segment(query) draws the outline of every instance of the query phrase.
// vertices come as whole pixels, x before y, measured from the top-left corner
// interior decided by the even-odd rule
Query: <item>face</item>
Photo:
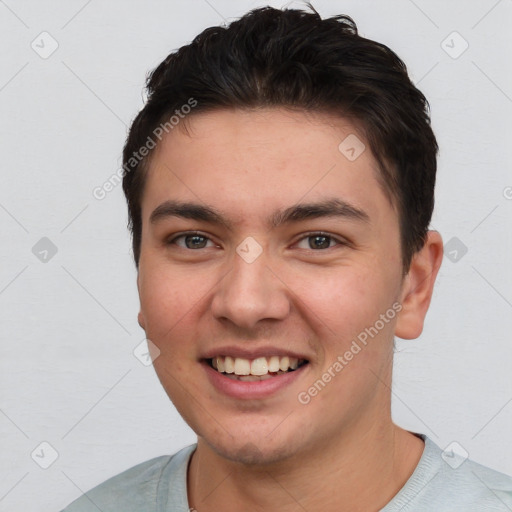
[[[139,322],[160,352],[153,365],[166,392],[187,423],[214,452],[230,460],[271,462],[305,454],[340,439],[349,438],[389,419],[390,382],[393,335],[403,286],[398,215],[378,182],[376,164],[368,148],[354,161],[339,150],[340,143],[357,130],[345,120],[277,109],[254,112],[235,110],[196,114],[188,118],[188,133],[178,128],[168,134],[153,154],[142,202],[143,227],[138,280],[140,304]],[[233,375],[249,373],[260,375],[238,378]],[[277,364],[289,371],[277,373]]]

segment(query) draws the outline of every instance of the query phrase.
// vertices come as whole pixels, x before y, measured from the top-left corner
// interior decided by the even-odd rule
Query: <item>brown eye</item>
[[[308,237],[310,248],[315,249],[322,249],[329,248],[331,240],[331,238],[327,236],[321,235],[317,235],[309,237]]]
[[[299,242],[299,247],[303,249],[312,250],[317,250],[328,249],[336,245],[343,245],[343,242],[337,239],[330,235],[322,233],[312,233],[302,238]],[[304,244],[305,240],[307,245],[300,247],[300,244]]]
[[[184,237],[187,248],[192,249],[204,248],[206,244],[206,237],[205,237],[198,235],[189,235]]]
[[[201,249],[205,248],[209,240],[211,242],[209,238],[203,235],[196,233],[189,233],[180,235],[172,239],[167,242],[168,245],[176,245],[182,248],[195,250],[196,249]],[[184,244],[176,242],[179,240],[183,240]]]

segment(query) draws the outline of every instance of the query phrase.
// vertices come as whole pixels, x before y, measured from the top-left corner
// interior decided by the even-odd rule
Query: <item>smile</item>
[[[216,356],[202,360],[202,366],[211,385],[221,394],[239,400],[258,400],[278,396],[278,393],[293,385],[297,381],[307,374],[311,366],[308,360],[276,355],[269,357],[258,357],[254,359],[241,358],[229,356]],[[253,374],[253,367],[255,373],[260,373],[260,375]]]
[[[252,360],[240,357],[222,356],[217,356],[207,360],[211,367],[227,377],[235,380],[246,381],[258,381],[267,379],[294,371],[308,362],[304,359],[300,359],[286,356],[281,356],[259,357]]]

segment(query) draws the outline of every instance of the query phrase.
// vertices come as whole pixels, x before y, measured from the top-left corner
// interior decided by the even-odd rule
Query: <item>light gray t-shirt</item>
[[[415,470],[398,494],[379,512],[512,512],[512,478],[469,460],[465,460],[451,451],[443,454],[442,450],[425,435],[420,436],[425,442],[424,452]],[[161,456],[135,466],[109,479],[86,493],[61,512],[154,512],[190,512],[187,496],[187,470],[190,457],[197,445],[193,444],[184,448],[172,456]]]

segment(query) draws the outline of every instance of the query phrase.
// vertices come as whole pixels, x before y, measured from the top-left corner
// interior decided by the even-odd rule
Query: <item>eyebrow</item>
[[[333,217],[343,218],[370,223],[370,217],[366,212],[345,201],[338,198],[333,198],[317,202],[298,204],[289,207],[283,210],[277,210],[267,217],[266,223],[268,227],[273,228],[310,219]],[[155,208],[150,216],[150,223],[152,224],[169,217],[177,217],[205,222],[223,226],[229,230],[233,230],[233,223],[227,219],[215,208],[197,203],[172,200],[167,200]]]

